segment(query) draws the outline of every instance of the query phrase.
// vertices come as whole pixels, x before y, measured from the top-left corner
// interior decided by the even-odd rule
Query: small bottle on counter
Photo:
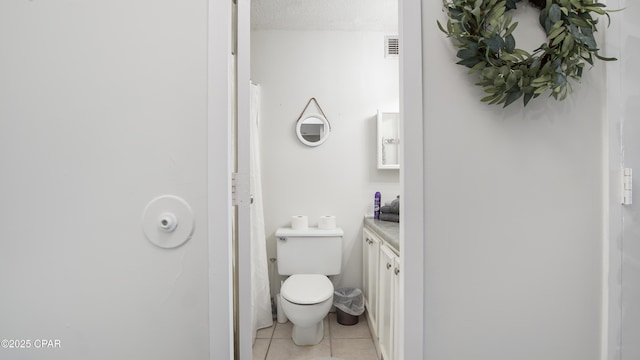
[[[381,195],[380,191],[375,193],[374,206],[374,219],[379,219],[380,213]]]

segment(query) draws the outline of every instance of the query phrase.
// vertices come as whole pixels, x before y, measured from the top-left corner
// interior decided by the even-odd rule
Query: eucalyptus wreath
[[[439,28],[453,40],[454,45],[458,48],[457,57],[462,59],[456,63],[470,68],[469,73],[478,73],[480,81],[475,85],[481,86],[487,94],[481,101],[491,104],[501,104],[505,107],[522,97],[525,107],[531,99],[548,91],[557,100],[563,100],[573,89],[571,81],[580,81],[586,63],[594,65],[594,57],[608,62],[617,59],[600,56],[594,33],[597,29],[598,18],[592,15],[609,15],[605,5],[591,0],[527,0],[540,11],[539,22],[546,32],[547,40],[531,53],[517,48],[513,33],[519,23],[512,21],[512,16],[509,11],[515,9],[520,0],[443,0],[444,8],[448,16],[446,28],[438,21]]]

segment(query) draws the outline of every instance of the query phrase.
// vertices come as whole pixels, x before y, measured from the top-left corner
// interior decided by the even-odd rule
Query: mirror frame
[[[296,124],[296,134],[299,140],[304,144],[308,146],[313,147],[318,146],[325,142],[329,135],[331,131],[331,126],[329,122],[326,117],[320,114],[315,113],[311,113],[306,115],[298,120]],[[301,132],[301,128],[305,120],[310,118],[316,118],[322,121],[325,128],[325,130],[322,136],[318,141],[312,142],[307,140],[303,137]]]

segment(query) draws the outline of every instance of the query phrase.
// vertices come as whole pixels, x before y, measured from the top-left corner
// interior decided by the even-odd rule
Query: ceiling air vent
[[[398,58],[399,56],[399,38],[396,34],[396,36],[385,36],[385,58]]]

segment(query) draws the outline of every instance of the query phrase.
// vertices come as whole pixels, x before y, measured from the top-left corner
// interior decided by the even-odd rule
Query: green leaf
[[[518,88],[514,88],[515,90],[516,91],[511,91],[508,93],[504,103],[503,108],[509,105],[515,101],[523,95],[522,91]]]
[[[604,15],[606,14],[605,10],[602,9],[598,7],[594,7],[592,4],[592,6],[588,6],[583,8],[583,10],[594,12],[600,15]]]
[[[495,53],[497,53],[503,48],[504,48],[505,44],[504,40],[499,36],[493,36],[495,37],[482,39],[482,42],[486,44],[489,48],[489,49]]]
[[[548,11],[549,10],[545,9],[540,12],[539,19],[540,25],[544,28],[546,33],[549,33],[552,26],[554,22],[551,21],[548,15]]]
[[[562,12],[559,6],[555,3],[553,3],[549,9],[549,19],[551,23],[555,23],[561,20]]]
[[[569,21],[570,23],[580,27],[588,27],[590,26],[589,23],[580,17],[572,13],[569,17]]]
[[[503,103],[506,96],[506,94],[505,93],[500,93],[500,96],[496,97],[495,99],[488,103],[491,105],[496,104]]]
[[[511,34],[510,34],[506,36],[504,40],[505,42],[505,51],[508,53],[513,53],[515,49],[516,43],[514,36]]]
[[[565,38],[566,35],[567,34],[563,32],[563,33],[557,36],[552,42],[551,46],[554,47],[558,44]]]
[[[547,75],[553,72],[554,70],[550,62],[546,62],[542,67],[540,71],[540,75]]]
[[[577,9],[580,10],[582,7],[582,5],[579,0],[570,0],[571,5]]]
[[[530,58],[531,56],[529,53],[523,50],[519,49],[516,49],[512,52],[516,55],[524,59],[525,58]]]
[[[534,95],[539,95],[547,91],[550,88],[547,86],[537,88],[534,92]]]
[[[477,57],[472,57],[460,60],[456,64],[465,66],[469,68],[472,68],[480,62],[484,61],[482,57],[475,56]]]
[[[487,65],[486,62],[482,61],[478,63],[469,70],[468,73],[471,74],[480,70],[484,69],[486,66]]]
[[[596,52],[593,54],[599,59],[603,61],[616,61],[619,59],[612,57],[605,57],[601,56]]]
[[[490,102],[501,96],[501,94],[494,94],[483,97],[479,100],[482,102]]]
[[[513,32],[517,27],[519,23],[518,22],[514,22],[516,23],[511,24],[507,29],[503,35],[503,37],[506,37],[512,34]]]
[[[469,49],[462,49],[457,52],[456,56],[461,59],[465,59],[470,58],[476,56],[477,52]]]
[[[488,21],[491,22],[492,20],[496,20],[503,16],[506,10],[506,8],[504,5],[505,1],[503,1],[497,5],[493,9],[487,16]]]
[[[572,50],[575,44],[575,43],[574,39],[572,35],[568,34],[563,41],[563,43],[561,49],[561,54],[563,57],[567,57],[568,53]]]
[[[513,62],[520,62],[522,59],[516,55],[505,52],[503,52],[501,58],[503,60]]]
[[[553,28],[552,27],[552,32],[548,35],[548,39],[550,39],[550,40],[555,38],[566,31],[566,29],[564,26],[560,26],[556,27],[555,24]],[[561,21],[560,23],[562,23]],[[554,28],[556,29],[553,29]]]
[[[506,89],[508,90],[515,86],[516,85],[518,81],[518,78],[516,74],[512,72],[512,73],[509,74],[506,80]]]
[[[491,87],[483,89],[485,92],[491,94],[495,94],[501,92],[502,90],[498,88]]]
[[[558,0],[562,6],[562,8],[560,10],[564,12],[571,8],[571,4],[569,0]]]
[[[553,87],[561,87],[566,85],[567,81],[565,76],[561,74],[558,74],[556,77]]]
[[[484,78],[491,79],[491,80],[495,79],[498,75],[499,73],[497,69],[493,67],[486,67],[486,68],[482,70],[481,76]]]
[[[529,102],[533,96],[534,94],[531,92],[527,92],[525,94],[524,92],[524,97],[523,99],[524,105],[526,108],[526,106]]]
[[[448,35],[449,35],[449,32],[447,32],[439,21],[437,19],[437,24],[440,30],[444,33]]]
[[[531,82],[531,85],[535,87],[538,87],[547,84],[550,80],[550,76],[546,75],[547,76],[542,76],[535,79]]]

